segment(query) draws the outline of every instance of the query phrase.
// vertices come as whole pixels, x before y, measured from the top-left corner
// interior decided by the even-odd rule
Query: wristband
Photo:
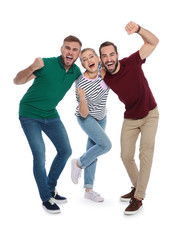
[[[138,30],[134,33],[139,33],[140,29],[141,31],[141,26],[138,25]]]

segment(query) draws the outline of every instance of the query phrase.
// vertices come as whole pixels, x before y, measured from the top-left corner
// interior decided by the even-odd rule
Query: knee
[[[130,145],[132,144],[125,144],[127,143],[122,144],[121,142],[121,156],[122,160],[127,161],[129,161],[134,160],[135,150],[135,146],[134,144]]]
[[[110,140],[108,138],[107,140],[103,146],[104,151],[107,152],[111,150],[112,146],[112,144]]]
[[[110,151],[112,147],[112,145],[111,141],[108,141],[107,148],[108,151]]]
[[[72,151],[71,147],[69,147],[66,154],[68,158],[72,155]]]
[[[129,163],[127,162],[131,163],[131,161],[133,165],[134,160],[135,162],[134,158],[134,155],[129,152],[123,152],[122,150],[121,154],[121,158],[124,164]]]
[[[33,155],[33,167],[36,168],[45,168],[45,149],[41,147],[42,148],[38,147],[40,148],[33,149],[32,153]]]
[[[68,159],[72,154],[72,150],[70,145],[68,145],[68,146],[62,149],[62,151],[59,151],[58,154],[63,155],[65,159]]]

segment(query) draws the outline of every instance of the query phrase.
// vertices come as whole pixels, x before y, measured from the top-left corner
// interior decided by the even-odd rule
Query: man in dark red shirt
[[[145,63],[146,58],[153,52],[159,41],[155,35],[133,22],[129,22],[125,28],[128,34],[138,33],[144,41],[144,43],[140,50],[125,58],[119,61],[118,56],[117,48],[112,42],[106,42],[102,43],[99,50],[102,63],[106,70],[104,80],[109,87],[117,94],[119,98],[125,105],[124,121],[123,123],[121,135],[121,157],[131,181],[133,185],[131,192],[121,197],[121,201],[130,201],[129,205],[125,210],[124,214],[136,214],[142,207],[142,201],[144,198],[150,174],[152,163],[154,149],[155,137],[158,123],[159,115],[156,102],[150,89],[142,69],[142,64]],[[134,159],[135,151],[135,147],[138,136],[141,132],[140,151],[140,169],[138,170]]]

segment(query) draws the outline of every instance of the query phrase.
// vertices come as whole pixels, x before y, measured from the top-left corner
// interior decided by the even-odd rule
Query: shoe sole
[[[60,209],[56,210],[49,210],[44,206],[43,205],[44,210],[48,213],[53,214],[61,213],[61,210]]]
[[[94,202],[100,203],[104,202],[104,200],[98,201],[93,200],[89,198],[85,198],[85,199],[90,200]]]
[[[104,202],[104,199],[103,199],[99,201],[94,200],[90,198],[84,196],[85,199],[90,200],[94,202],[98,202],[99,203]]]
[[[51,199],[57,204],[60,204],[67,203],[67,199],[65,200],[58,200],[54,198]]]
[[[133,215],[139,212],[142,208],[142,205],[138,210],[134,211],[124,211],[124,214],[127,215]]]
[[[128,202],[132,199],[130,198],[120,198],[120,201],[123,202]]]

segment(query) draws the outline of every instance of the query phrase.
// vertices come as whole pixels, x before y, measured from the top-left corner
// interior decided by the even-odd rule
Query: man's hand
[[[125,29],[129,35],[135,33],[135,32],[142,37],[142,38],[144,42],[143,46],[140,48],[139,53],[142,60],[148,57],[153,51],[156,47],[159,41],[157,37],[154,34],[147,30],[141,27],[139,27],[139,25],[131,21],[126,25]]]
[[[37,57],[39,58],[36,58],[31,66],[33,69],[33,71],[40,69],[40,68],[44,67],[44,63],[42,59],[43,58]]]
[[[102,68],[100,74],[102,79],[104,79],[104,77],[106,73],[106,69],[104,68]]]
[[[134,33],[138,31],[139,27],[140,26],[132,21],[130,22],[126,25],[125,29],[129,35]]]

